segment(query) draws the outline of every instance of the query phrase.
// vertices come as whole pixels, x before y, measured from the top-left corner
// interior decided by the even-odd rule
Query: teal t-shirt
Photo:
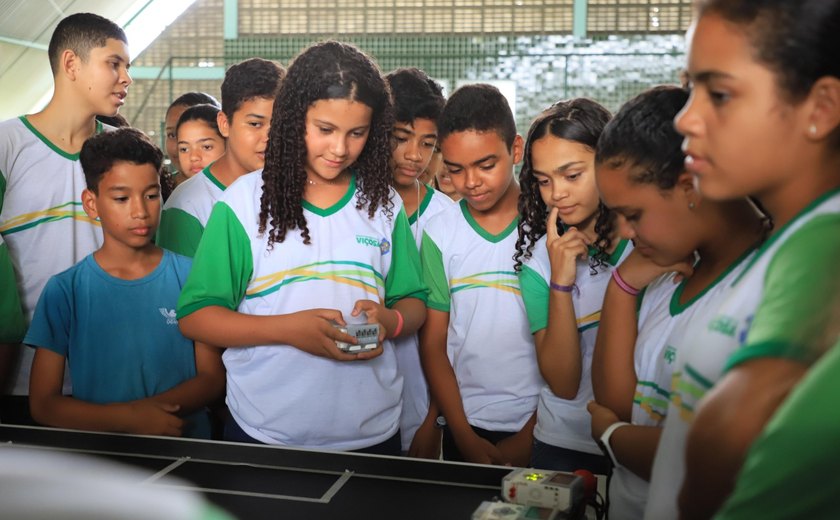
[[[163,258],[153,272],[140,279],[126,280],[114,277],[102,269],[91,254],[72,267],[49,280],[36,306],[35,313],[24,343],[37,348],[45,348],[63,356],[68,360],[75,398],[97,404],[134,401],[160,394],[196,376],[194,344],[180,333],[175,315],[176,303],[191,267],[191,260],[164,250]],[[206,414],[199,413],[188,418],[185,436],[209,438],[209,421]]]

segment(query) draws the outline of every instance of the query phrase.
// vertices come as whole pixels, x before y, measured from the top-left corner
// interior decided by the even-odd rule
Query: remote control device
[[[339,341],[336,342],[338,347],[343,351],[351,353],[356,353],[369,351],[377,348],[380,329],[378,323],[369,324],[349,325],[345,326],[335,325],[341,331],[355,337],[358,341],[358,344],[351,344]]]
[[[518,520],[522,519],[539,520],[553,520],[558,519],[558,511],[549,509],[502,502],[484,501],[472,515],[472,520]]]
[[[530,468],[524,468],[513,471],[503,478],[502,491],[504,499],[515,504],[540,507],[559,510],[565,513],[577,508],[584,499],[584,480],[579,476],[574,474],[562,472],[537,470]]]

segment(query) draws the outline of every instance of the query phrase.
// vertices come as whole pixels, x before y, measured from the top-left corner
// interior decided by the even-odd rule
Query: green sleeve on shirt
[[[189,276],[178,300],[177,318],[180,319],[202,308],[210,306],[221,306],[235,311],[245,295],[248,284],[253,273],[253,260],[250,241],[244,228],[233,211],[227,204],[220,202],[215,205],[196,253]]]
[[[158,246],[188,257],[194,257],[204,230],[204,228],[196,217],[179,208],[172,208],[163,210],[157,232],[156,242]]]
[[[840,317],[840,277],[836,271],[840,252],[840,214],[830,214],[816,217],[796,232],[781,245],[768,266],[764,284],[764,293],[749,330],[744,347],[734,353],[727,364],[727,370],[747,360],[764,357],[784,357],[810,364],[828,350],[837,338],[837,324]]]
[[[451,298],[448,279],[447,279],[443,263],[442,254],[440,250],[433,240],[424,232],[421,241],[421,249],[420,253],[422,266],[423,278],[430,290],[426,307],[443,312],[450,312],[450,308]]]
[[[530,328],[532,334],[546,328],[548,323],[548,315],[550,291],[548,283],[545,280],[538,272],[524,264],[519,273],[519,280],[522,297],[525,306]]]
[[[389,271],[385,280],[386,306],[390,307],[403,298],[416,298],[426,302],[428,291],[421,277],[421,266],[419,254],[404,209],[401,209],[396,217],[391,239],[391,251],[392,259]]]
[[[840,415],[834,412],[840,392],[840,344],[837,344],[813,366],[778,409],[761,434],[752,444],[739,474],[734,490],[714,520],[793,519],[819,519],[836,518],[840,486],[832,475],[836,474],[836,463],[840,458]]]
[[[0,242],[0,288],[0,333],[0,343],[19,343],[24,337],[26,330],[26,325],[23,313],[15,275],[7,247],[5,243]]]

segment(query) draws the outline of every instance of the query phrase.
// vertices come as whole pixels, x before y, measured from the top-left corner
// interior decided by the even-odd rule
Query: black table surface
[[[166,475],[182,479],[185,485],[198,490],[210,501],[241,519],[277,518],[406,519],[468,519],[482,501],[500,497],[502,479],[512,468],[383,456],[342,453],[234,443],[132,435],[95,433],[68,430],[0,425],[0,446],[20,446],[93,455],[141,468],[151,477]]]

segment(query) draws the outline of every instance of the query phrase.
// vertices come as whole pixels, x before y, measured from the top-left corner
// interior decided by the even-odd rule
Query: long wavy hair
[[[521,269],[523,261],[531,257],[535,243],[547,233],[546,222],[549,211],[540,194],[538,182],[534,175],[531,156],[533,143],[549,134],[562,139],[582,144],[594,151],[601,133],[611,116],[608,110],[594,101],[584,98],[577,98],[571,100],[558,102],[542,112],[534,121],[529,130],[525,144],[523,165],[520,172],[520,186],[521,190],[518,202],[520,221],[518,225],[518,236],[514,258],[516,272]],[[615,214],[599,201],[595,226],[595,230],[597,237],[594,246],[596,252],[589,260],[592,274],[597,273],[598,268],[604,265],[609,257],[608,251],[611,245],[615,227]],[[557,231],[562,234],[562,228]]]
[[[262,176],[264,182],[259,218],[259,233],[268,232],[268,248],[285,240],[287,231],[299,229],[304,243],[309,244],[311,239],[301,203],[306,182],[305,164],[307,153],[305,138],[307,111],[318,100],[344,99],[362,103],[373,109],[368,138],[362,152],[352,167],[355,174],[358,197],[357,209],[367,208],[369,217],[373,217],[379,207],[384,208],[386,215],[392,217],[390,160],[391,154],[391,132],[394,120],[390,91],[378,68],[370,58],[351,45],[334,41],[328,41],[313,45],[297,56],[289,67],[274,103],[265,163]]]

